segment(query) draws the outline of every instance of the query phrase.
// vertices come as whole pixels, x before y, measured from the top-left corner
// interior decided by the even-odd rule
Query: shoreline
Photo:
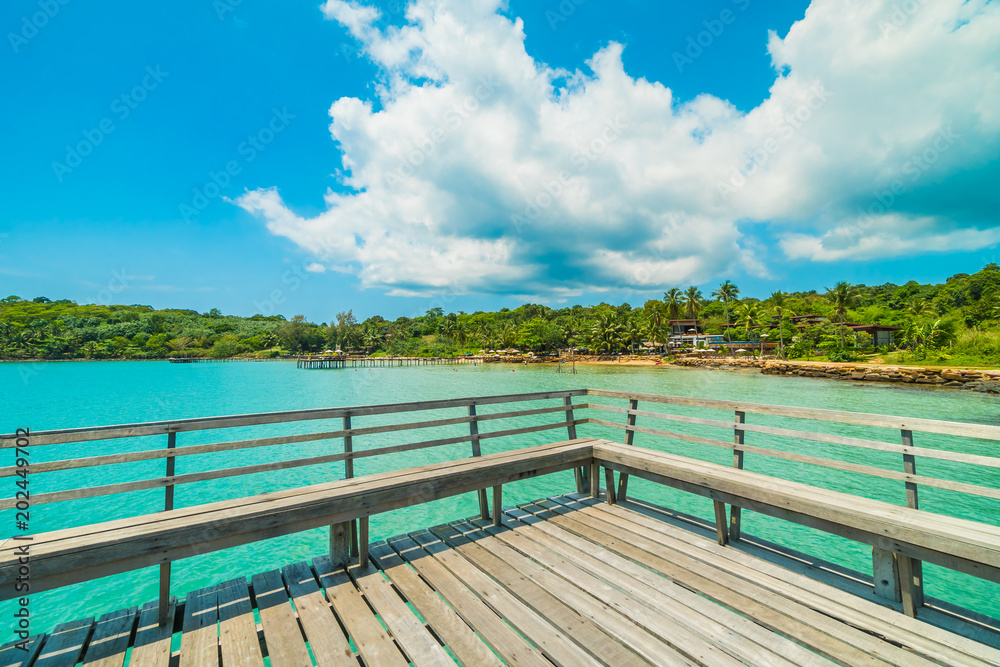
[[[724,358],[682,357],[665,359],[659,355],[588,355],[565,361],[566,365],[625,367],[697,368],[711,370],[757,372],[767,375],[803,377],[884,384],[906,384],[926,388],[962,389],[1000,396],[1000,369],[991,368],[928,366],[851,362],[829,362],[728,357]],[[148,362],[170,362],[171,358],[157,359],[2,359],[0,363],[119,362],[135,361]],[[517,358],[487,357],[478,361],[484,364],[539,365],[557,365],[563,360],[550,358]],[[299,357],[258,358],[248,357],[235,357],[224,359],[204,359],[208,362],[243,361],[294,361]]]
[[[839,362],[821,362],[745,359],[717,359],[682,358],[674,360],[672,366],[724,370],[744,370],[759,369],[760,373],[767,375],[819,378],[858,382],[871,382],[889,384],[906,384],[930,388],[964,389],[984,393],[1000,395],[1000,370],[967,368]]]

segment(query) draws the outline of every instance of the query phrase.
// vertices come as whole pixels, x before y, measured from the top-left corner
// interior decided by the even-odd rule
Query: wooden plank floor
[[[170,608],[175,636],[172,650],[169,633],[156,626],[155,603],[58,626],[51,634],[33,637],[27,653],[9,645],[0,648],[0,667],[43,665],[259,665],[290,666],[523,665],[764,665],[1000,665],[1000,650],[918,620],[740,548],[720,546],[708,535],[681,527],[665,511],[643,503],[604,504],[572,494],[505,510],[503,527],[475,519],[433,527],[372,545],[370,563],[335,569],[326,556],[194,591]]]

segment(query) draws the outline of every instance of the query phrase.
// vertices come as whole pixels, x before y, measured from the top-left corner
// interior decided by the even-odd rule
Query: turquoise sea
[[[494,365],[325,370],[299,370],[293,362],[172,364],[165,362],[0,363],[0,384],[3,388],[0,433],[28,427],[33,431],[207,416],[542,391],[587,387],[1000,424],[1000,399],[967,392],[767,376],[756,373],[658,367],[578,366],[578,374],[557,373],[555,366],[506,366]],[[328,531],[319,529],[183,560],[173,565],[172,592],[179,594],[237,576],[253,574],[324,553]],[[155,600],[158,570],[150,568],[31,596],[32,632],[47,631],[58,623]],[[161,510],[163,489],[32,507],[31,533]],[[178,507],[342,478],[341,463],[184,485],[175,492]],[[862,571],[871,571],[869,547],[752,513],[744,513],[744,531]],[[747,455],[746,468],[900,503],[906,502],[902,483]],[[177,474],[340,452],[341,441],[316,442],[180,458]],[[31,479],[32,494],[163,476],[163,460],[35,475]],[[372,539],[378,539],[476,513],[475,497],[471,494],[372,517]],[[1000,618],[1000,586],[925,565],[927,593]],[[921,487],[921,508],[1000,525],[999,502]],[[784,442],[747,433],[747,442],[898,470],[902,467],[897,455],[803,442]],[[31,448],[32,462],[164,447],[166,436]],[[177,446],[340,428],[338,420],[178,434]],[[355,464],[357,476],[469,455],[467,444],[361,459]],[[629,494],[707,518],[713,515],[710,501],[633,479]],[[918,458],[918,472],[1000,489],[1000,468],[972,470],[967,466]],[[524,481],[504,488],[505,505],[574,490],[570,472]],[[732,455],[726,450],[639,434],[634,443],[728,464]],[[466,432],[461,426],[355,438],[356,449],[427,440]],[[915,444],[997,456],[997,443],[917,434]],[[563,430],[482,441],[484,454],[565,438]],[[353,420],[356,427],[460,415],[453,410]],[[713,429],[639,418],[639,424],[729,440],[732,435]],[[898,443],[898,434],[883,430],[828,425],[828,431]],[[585,424],[579,433],[621,440],[624,432]],[[0,540],[14,534],[14,511],[0,512]],[[802,428],[803,422],[748,415],[748,421]],[[483,432],[525,425],[532,422],[499,420],[482,424]],[[676,408],[674,412],[731,420],[733,414]],[[14,477],[0,478],[0,495],[14,496]],[[539,406],[519,404],[483,409],[482,413]],[[619,422],[621,414],[602,412],[591,416]],[[9,618],[13,603],[0,603],[0,618]],[[0,466],[14,465],[12,450],[0,450],[7,459]],[[640,410],[665,411],[663,406],[640,405]],[[531,419],[555,421],[555,416]]]

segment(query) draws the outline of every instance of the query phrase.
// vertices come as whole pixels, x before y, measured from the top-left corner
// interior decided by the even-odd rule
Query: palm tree
[[[691,319],[696,319],[702,307],[702,301],[703,297],[701,291],[695,286],[690,286],[684,293],[684,303],[688,314]]]
[[[712,298],[723,301],[724,305],[726,324],[726,332],[727,342],[731,342],[729,308],[730,302],[736,300],[740,292],[739,288],[728,279],[718,287],[719,288],[712,292]]]
[[[569,346],[573,347],[578,340],[581,328],[579,322],[571,317],[561,326],[564,339]]]
[[[770,298],[772,305],[772,309],[778,318],[779,338],[779,354],[783,360],[785,357],[783,337],[783,331],[784,317],[787,311],[787,295],[780,290],[772,293]]]
[[[627,320],[622,329],[622,335],[624,340],[628,342],[632,354],[635,355],[635,344],[641,340],[643,329],[637,317],[634,317]]]
[[[512,320],[506,320],[501,326],[498,332],[498,336],[500,344],[503,348],[512,348],[516,341],[518,330],[517,324]]]
[[[592,337],[600,349],[605,349],[610,352],[614,350],[618,345],[621,338],[622,326],[618,321],[614,313],[598,313],[594,324],[592,328]]]
[[[934,307],[927,299],[921,299],[914,299],[908,304],[907,311],[908,316],[915,320],[932,317],[936,314]]]
[[[845,326],[847,310],[855,305],[859,294],[859,288],[845,281],[837,282],[833,288],[826,288],[827,292],[826,296],[834,305],[834,313],[838,316],[841,325],[840,332],[842,348],[846,348],[845,331]]]
[[[665,338],[663,335],[663,329],[667,320],[667,306],[660,301],[650,300],[644,305],[644,328],[643,332],[654,344],[658,342],[665,343]]]
[[[762,314],[760,304],[756,302],[741,303],[737,311],[737,323],[742,324],[748,339],[750,334],[751,329],[757,328],[760,324],[762,319]]]
[[[680,314],[683,307],[683,294],[679,288],[671,288],[669,291],[664,293],[664,302],[667,314],[669,320],[675,320],[680,319]]]

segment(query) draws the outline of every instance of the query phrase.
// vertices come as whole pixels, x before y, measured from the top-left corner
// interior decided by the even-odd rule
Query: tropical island
[[[540,355],[568,349],[589,354],[673,354],[701,349],[733,354],[767,354],[775,358],[819,361],[990,367],[1000,367],[1000,265],[990,264],[974,274],[955,274],[942,284],[854,285],[842,282],[822,291],[775,292],[764,298],[744,296],[730,280],[706,295],[697,287],[667,289],[662,297],[636,306],[627,303],[553,308],[533,303],[494,312],[448,313],[437,307],[420,316],[390,320],[376,315],[359,322],[352,311],[338,313],[331,322],[312,323],[299,314],[289,320],[280,315],[242,317],[222,314],[217,308],[204,313],[180,309],[154,309],[150,306],[80,304],[64,299],[8,297],[0,301],[0,359],[15,360],[226,358],[241,356],[263,358],[337,351],[368,355],[447,357],[484,351],[515,349]]]

